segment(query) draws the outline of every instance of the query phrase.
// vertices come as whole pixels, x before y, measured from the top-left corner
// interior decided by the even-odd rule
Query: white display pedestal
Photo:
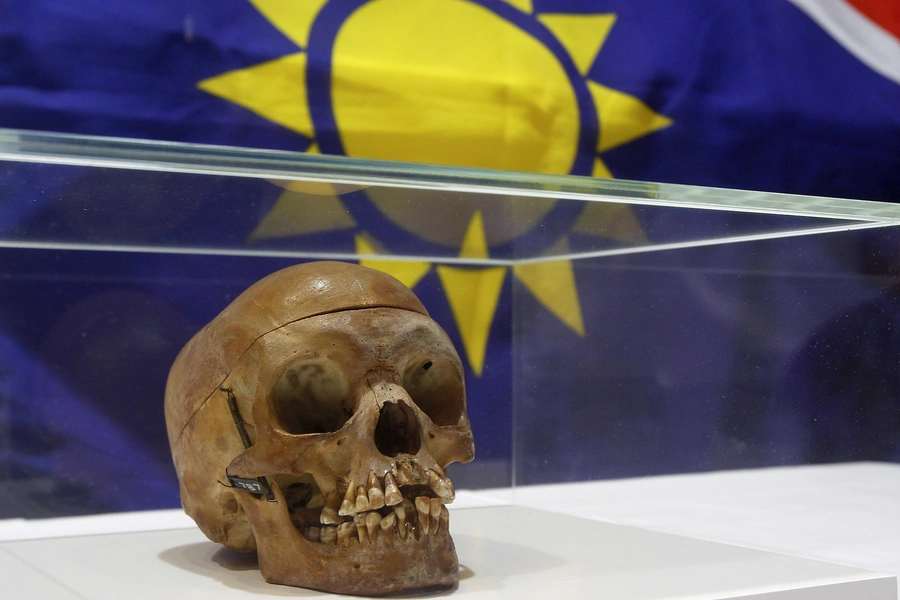
[[[630,600],[720,600],[729,599],[780,600],[896,600],[896,577],[860,569],[701,540],[516,506],[454,509],[450,522],[461,563],[461,582],[453,597],[459,600],[543,598]],[[180,598],[220,600],[256,596],[293,597],[328,596],[317,592],[267,584],[262,580],[253,558],[231,552],[207,540],[195,527],[178,529],[9,541],[0,543],[0,567],[5,599],[54,599],[165,600]]]

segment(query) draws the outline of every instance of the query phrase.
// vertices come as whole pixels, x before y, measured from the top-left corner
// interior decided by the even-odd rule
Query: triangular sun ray
[[[251,234],[249,240],[253,240],[289,237],[329,231],[333,231],[355,227],[356,223],[337,196],[322,194],[311,195],[287,189],[280,195],[271,209]]]
[[[600,14],[537,14],[537,19],[547,27],[567,50],[578,68],[582,75],[587,74],[616,20],[616,15],[611,13]]]
[[[411,289],[426,275],[431,268],[431,263],[416,261],[398,261],[375,259],[363,259],[359,261],[360,265],[381,271],[394,277]],[[365,235],[359,235],[355,238],[357,254],[379,254],[380,252],[370,240]]]
[[[501,293],[506,271],[505,267],[467,269],[445,266],[437,266],[437,271],[449,302],[471,367],[476,375],[480,376],[483,370],[489,334]],[[478,259],[488,258],[488,248],[481,211],[475,211],[468,226],[461,245],[460,257]]]
[[[469,363],[475,374],[480,376],[483,370],[489,333],[501,292],[506,272],[506,267],[496,267],[480,269],[467,269],[445,266],[438,266],[437,271],[451,307]]]
[[[463,258],[485,259],[488,258],[488,246],[485,233],[483,217],[480,210],[476,210],[473,214],[468,225],[461,244],[459,256]]]
[[[608,238],[632,245],[645,244],[648,240],[640,223],[634,214],[630,205],[618,203],[596,202],[588,202],[572,228],[572,232],[581,234]]]
[[[595,157],[591,176],[599,178],[613,178],[613,176],[606,165],[599,157]]]
[[[519,264],[513,267],[514,274],[525,286],[539,302],[566,325],[580,336],[584,336],[585,332],[572,263],[569,259],[543,262]],[[547,254],[568,254],[568,245],[565,237],[557,244],[548,250]]]
[[[326,4],[328,0],[251,0],[252,4],[258,11],[287,37],[301,48],[305,49],[308,45],[308,38],[311,27],[322,7]]]
[[[307,58],[305,53],[295,53],[254,66],[225,73],[199,82],[197,86],[202,90],[244,107],[269,120],[310,138],[314,137],[314,129],[308,107],[305,79]]]
[[[268,181],[286,190],[317,196],[338,196],[368,188],[369,186],[365,184],[355,184],[335,183],[324,181],[294,180],[273,179],[269,179]]]
[[[597,109],[601,129],[598,145],[598,152],[606,151],[671,125],[671,119],[656,112],[639,99],[623,92],[612,89],[588,79],[587,84]]]

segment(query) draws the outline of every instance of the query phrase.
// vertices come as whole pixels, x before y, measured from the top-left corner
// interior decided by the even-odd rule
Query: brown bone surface
[[[382,272],[347,263],[306,263],[276,272],[250,287],[187,344],[172,366],[166,390],[166,420],[184,508],[209,538],[237,551],[257,552],[262,576],[270,582],[348,594],[374,595],[456,584],[458,563],[450,532],[446,505],[453,500],[453,485],[443,472],[448,463],[471,461],[475,450],[466,409],[462,364],[451,342],[409,289]],[[225,485],[229,480],[270,486],[270,495]],[[228,401],[232,402],[248,438],[243,441]]]

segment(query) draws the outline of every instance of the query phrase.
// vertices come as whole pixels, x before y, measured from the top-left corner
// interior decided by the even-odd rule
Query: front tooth
[[[402,499],[402,506],[405,510],[407,517],[413,525],[416,523],[417,511],[413,502],[406,498]]]
[[[382,532],[386,535],[391,533],[394,526],[397,520],[397,516],[393,511],[380,520],[380,525]]]
[[[337,527],[333,525],[321,527],[320,539],[321,543],[331,545],[335,544],[337,540]]]
[[[347,521],[342,523],[337,527],[336,534],[338,544],[345,547],[350,545],[351,537],[354,537],[355,529],[354,523],[350,521]]]
[[[385,474],[384,481],[384,490],[385,504],[388,506],[395,506],[401,503],[403,499],[394,479],[390,472]]]
[[[440,498],[431,498],[429,501],[429,513],[431,525],[431,534],[435,534],[438,530],[442,504]]]
[[[368,479],[368,502],[371,510],[376,510],[382,508],[385,504],[385,495],[377,476],[372,471]]]
[[[314,542],[319,542],[321,538],[321,528],[316,526],[312,526],[303,530],[303,536],[308,540]]]
[[[440,529],[444,531],[449,532],[449,512],[446,506],[442,505],[440,513]]]
[[[323,525],[338,525],[342,520],[339,516],[338,510],[341,506],[340,497],[335,493],[328,495],[325,501],[325,505],[320,515],[320,523]]]
[[[448,479],[443,478],[436,472],[432,470],[429,470],[429,485],[443,502],[449,504],[455,499],[455,493]]]
[[[367,518],[365,514],[357,514],[354,518],[354,522],[357,534],[359,538],[360,544],[368,540],[367,530],[366,523],[366,518]]]
[[[406,511],[403,505],[399,505],[394,507],[394,513],[397,517],[398,531],[400,537],[405,540],[407,535],[407,528]]]
[[[381,518],[378,512],[368,512],[366,516],[365,523],[369,538],[373,543],[377,538],[378,531],[380,527]]]
[[[355,501],[355,509],[357,513],[368,511],[370,508],[368,497],[365,488],[362,486],[358,486]]]
[[[422,496],[420,496],[415,498],[415,504],[418,515],[419,526],[424,534],[429,534],[430,526],[430,520],[429,516],[430,512],[430,505],[429,498]]]
[[[338,514],[341,516],[350,516],[355,515],[356,489],[351,479],[348,483],[348,487],[340,507]]]

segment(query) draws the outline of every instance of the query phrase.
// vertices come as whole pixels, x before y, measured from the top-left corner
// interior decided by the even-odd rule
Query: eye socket
[[[336,431],[342,427],[352,414],[352,409],[347,378],[342,368],[336,363],[327,359],[313,359],[291,364],[281,375],[272,390],[271,397],[276,417],[284,430],[292,434],[326,433]]]
[[[463,382],[460,375],[452,362],[442,357],[425,357],[411,363],[404,374],[403,383],[404,388],[419,408],[438,426],[458,425],[464,410],[464,391]]]

